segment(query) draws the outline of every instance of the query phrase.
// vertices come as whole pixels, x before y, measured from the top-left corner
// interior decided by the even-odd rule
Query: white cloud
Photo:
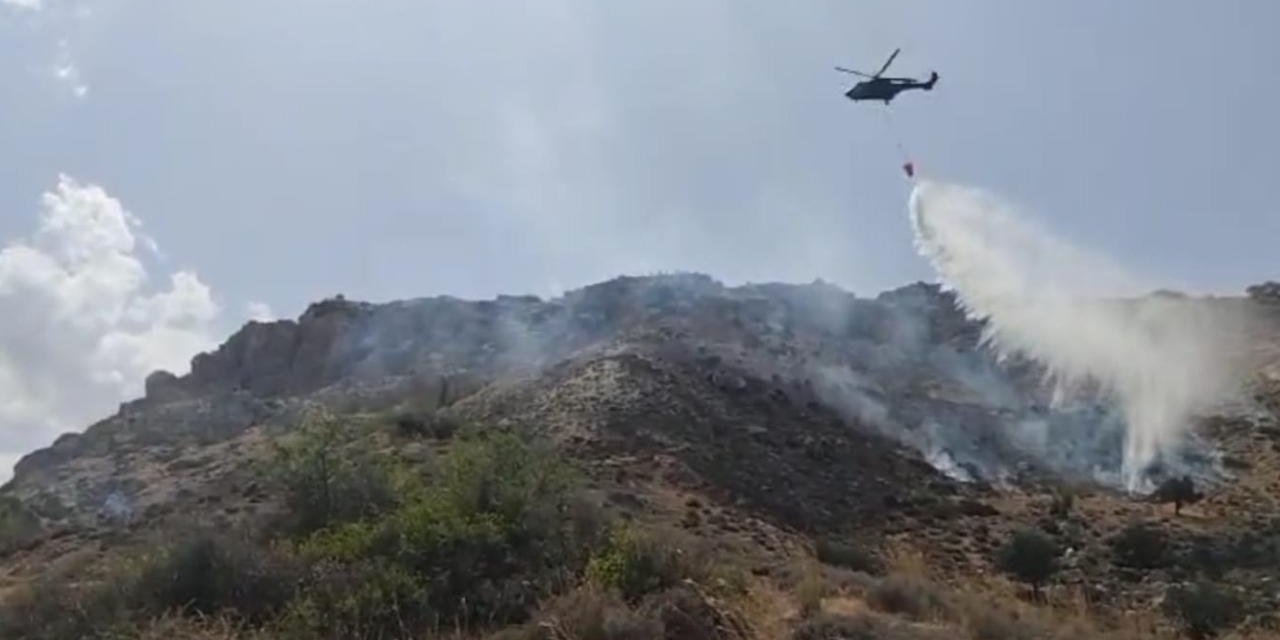
[[[79,67],[75,61],[68,41],[64,39],[59,41],[57,61],[53,66],[52,75],[55,80],[64,86],[77,98],[85,98],[89,91],[89,87],[84,81]]]
[[[276,315],[267,303],[252,301],[246,305],[246,314],[248,319],[252,321],[265,322],[269,322],[277,319]]]
[[[145,376],[158,368],[183,373],[193,355],[214,345],[214,325],[220,313],[209,288],[192,272],[181,271],[167,275],[163,286],[151,286],[152,275],[144,259],[154,249],[154,241],[140,233],[141,222],[101,188],[61,176],[55,189],[43,195],[38,228],[29,237],[10,243],[0,250],[0,364],[0,462],[0,479],[10,474],[10,462],[23,453],[47,444],[62,431],[78,430],[113,411],[119,402],[140,395]]]
[[[44,5],[43,0],[0,0],[0,3],[8,6],[26,10],[33,10],[33,11],[42,9]]]

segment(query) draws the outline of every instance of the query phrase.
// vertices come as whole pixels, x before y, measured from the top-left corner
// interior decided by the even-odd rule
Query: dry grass
[[[886,555],[886,564],[891,574],[895,574],[926,579],[931,577],[931,572],[925,554],[915,547],[901,542],[889,546]]]
[[[802,616],[807,616],[820,610],[823,597],[827,595],[827,586],[821,567],[815,562],[807,562],[803,568],[800,580],[795,589],[795,598]]]
[[[227,617],[202,618],[184,617],[174,614],[169,614],[139,626],[131,636],[139,640],[269,640],[260,633],[243,631]]]
[[[662,623],[631,608],[616,594],[607,592],[588,586],[584,586],[549,602],[537,625],[552,640],[643,640],[661,635]]]
[[[879,611],[904,616],[913,620],[948,620],[954,613],[950,596],[943,587],[923,577],[905,573],[893,573],[879,581],[867,594],[867,602],[873,608]]]
[[[751,638],[758,640],[783,640],[790,637],[792,630],[792,621],[798,617],[799,609],[787,593],[767,581],[757,580],[750,583],[742,596],[730,605],[736,610]]]

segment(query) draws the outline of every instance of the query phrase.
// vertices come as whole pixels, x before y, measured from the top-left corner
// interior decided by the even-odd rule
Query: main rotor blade
[[[887,60],[882,67],[875,75],[875,77],[878,77],[884,73],[888,68],[900,52],[900,48],[894,51]]]
[[[857,75],[866,78],[871,78],[875,77],[870,75],[862,72],[837,66],[834,70],[840,71],[846,73]]]

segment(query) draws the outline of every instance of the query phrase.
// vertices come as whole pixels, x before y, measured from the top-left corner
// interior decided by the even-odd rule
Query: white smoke
[[[955,290],[968,315],[986,321],[985,341],[1002,355],[1020,354],[1042,363],[1060,395],[1090,387],[1110,396],[1121,406],[1127,425],[1121,473],[1129,490],[1146,489],[1144,471],[1176,450],[1196,413],[1234,388],[1237,378],[1232,339],[1239,334],[1224,310],[1188,297],[1138,295],[1149,290],[1123,268],[1108,259],[1073,246],[1019,215],[1011,205],[977,189],[922,181],[911,194],[910,210],[918,247],[947,285]]]

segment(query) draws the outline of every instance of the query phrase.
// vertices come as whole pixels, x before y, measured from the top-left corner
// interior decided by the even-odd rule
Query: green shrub
[[[1190,637],[1198,639],[1216,636],[1219,631],[1235,625],[1240,619],[1242,608],[1239,599],[1233,595],[1224,591],[1212,583],[1202,582],[1190,587],[1175,585],[1166,590],[1163,608],[1167,614],[1180,621]]]
[[[388,508],[393,502],[393,476],[387,464],[359,442],[353,442],[347,426],[328,414],[317,414],[307,418],[293,435],[277,445],[271,469],[282,489],[288,516],[288,527],[295,533],[304,534],[338,524],[372,516]]]
[[[1135,524],[1126,528],[1111,541],[1111,545],[1115,564],[1122,567],[1137,569],[1153,569],[1165,566],[1170,562],[1169,545],[1166,534],[1154,525],[1144,524]]]
[[[0,637],[30,640],[51,640],[107,638],[112,634],[128,626],[128,599],[127,586],[116,581],[108,581],[76,584],[67,576],[51,575],[43,577],[7,596],[0,611]]]
[[[18,499],[11,496],[0,497],[0,556],[14,552],[28,545],[38,538],[42,530],[39,518]]]
[[[634,602],[645,596],[672,587],[689,575],[688,567],[681,555],[680,550],[659,542],[632,529],[620,527],[614,530],[598,553],[590,559],[587,570],[588,577],[595,583],[603,588],[617,590],[626,600]]]
[[[294,594],[299,571],[291,559],[239,537],[202,532],[196,532],[153,555],[137,560],[136,574],[129,588],[131,608],[143,614],[157,615],[176,610],[206,616],[227,612],[254,624],[266,620],[285,605]]]
[[[388,638],[412,637],[417,630],[439,626],[441,622],[436,611],[430,605],[429,590],[423,579],[386,560],[371,560],[351,563],[322,562],[314,566],[308,577],[306,590],[291,603],[272,629],[282,639],[310,640],[314,638],[331,638],[335,640],[377,640]]]
[[[1059,570],[1058,556],[1059,552],[1056,544],[1049,538],[1038,531],[1028,529],[1017,532],[1014,536],[997,554],[997,566],[1003,571],[1031,585],[1037,597],[1043,584]]]
[[[348,523],[315,533],[298,547],[305,558],[350,565],[375,560],[397,567],[423,586],[426,605],[419,618],[464,628],[522,621],[534,610],[536,603],[571,582],[584,566],[596,535],[592,518],[577,518],[575,474],[552,450],[506,433],[491,433],[459,440],[443,459],[437,482],[417,488],[405,503],[380,519]]]
[[[493,432],[467,438],[455,444],[443,462],[442,476],[439,483],[441,493],[459,513],[495,517],[506,523],[518,523],[522,526],[544,526],[561,518],[565,501],[579,480],[573,471],[548,444],[530,442],[508,432]]]
[[[0,637],[38,640],[70,638],[128,638],[136,623],[175,612],[204,616],[223,614],[255,625],[269,619],[293,596],[296,573],[289,560],[242,539],[197,533],[152,554],[119,559],[100,574],[77,582],[66,576],[47,576],[9,598],[0,612]]]
[[[875,575],[882,572],[883,568],[878,559],[873,555],[855,546],[828,539],[822,539],[816,543],[816,553],[818,560],[826,564]]]

